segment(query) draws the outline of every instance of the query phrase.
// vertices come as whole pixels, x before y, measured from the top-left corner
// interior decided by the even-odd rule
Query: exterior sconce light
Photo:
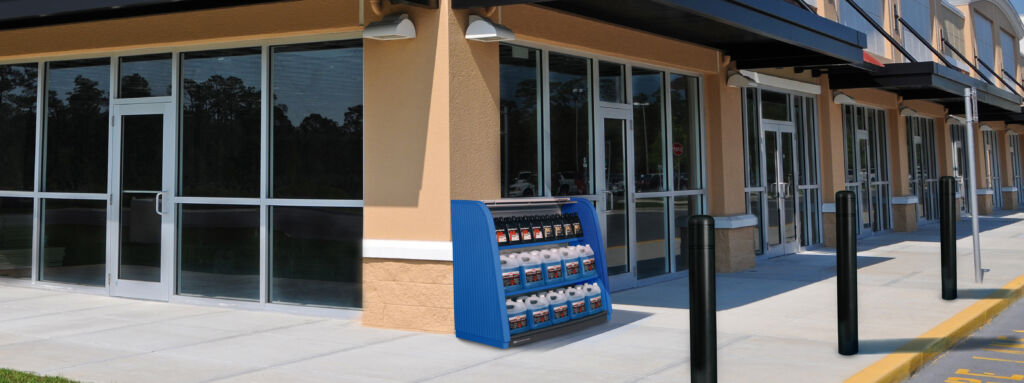
[[[488,19],[477,15],[469,15],[469,25],[466,31],[466,39],[483,42],[489,42],[508,41],[515,40],[515,34],[508,28],[503,25],[495,23]]]
[[[909,107],[904,106],[900,106],[899,110],[900,114],[900,116],[905,117],[920,117],[920,114],[915,110]]]
[[[844,105],[856,105],[856,100],[850,96],[843,92],[839,91],[835,91],[833,94],[833,102],[837,104]]]
[[[744,75],[737,71],[732,71],[728,74],[727,81],[727,85],[734,88],[755,87],[757,86],[757,82],[753,79]]]
[[[409,39],[417,37],[414,24],[409,18],[407,14],[399,14],[397,15],[390,15],[385,17],[380,21],[369,24],[363,31],[363,37],[368,39],[381,40],[392,40]]]

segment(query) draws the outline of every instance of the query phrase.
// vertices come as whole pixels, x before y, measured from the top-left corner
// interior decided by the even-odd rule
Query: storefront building
[[[916,230],[918,224],[937,221],[939,176],[967,176],[962,87],[978,87],[984,126],[975,128],[981,214],[1022,206],[1020,134],[1024,132],[1017,44],[1024,30],[999,1],[932,1],[855,0],[885,33],[879,31],[844,0],[810,2],[774,0],[619,1],[327,0],[229,2],[126,0],[117,11],[82,3],[55,14],[18,0],[0,23],[0,285],[27,285],[133,298],[362,318],[363,325],[434,332],[453,331],[451,200],[574,196],[591,200],[600,215],[613,291],[682,277],[688,265],[686,220],[697,213],[715,216],[718,271],[733,272],[754,268],[757,258],[834,245],[834,194],[843,189],[857,192],[860,234]],[[891,23],[896,8],[954,65],[947,66],[917,39]],[[1007,73],[986,80],[947,46]],[[494,36],[466,36],[471,23],[482,21],[496,29]],[[917,59],[910,63],[896,44]]]

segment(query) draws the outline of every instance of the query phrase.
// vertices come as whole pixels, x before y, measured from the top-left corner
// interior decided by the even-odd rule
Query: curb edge
[[[1005,285],[999,290],[976,302],[902,347],[847,379],[846,383],[865,383],[869,382],[890,383],[898,383],[908,378],[926,364],[957,344],[962,340],[990,321],[1017,300],[1024,297],[1024,274]]]

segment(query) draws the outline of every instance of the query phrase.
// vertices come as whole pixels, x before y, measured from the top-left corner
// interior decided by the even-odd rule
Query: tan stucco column
[[[824,243],[826,247],[836,247],[835,227],[836,223],[835,212],[835,193],[846,189],[846,175],[844,135],[843,128],[843,106],[833,102],[833,92],[829,90],[829,81],[827,76],[822,76],[821,85],[823,90],[818,99],[819,130],[821,161],[821,183],[822,191]]]
[[[907,144],[908,136],[906,118],[902,116],[898,107],[887,111],[890,141],[889,148],[890,179],[892,187],[893,230],[899,232],[911,232],[917,230],[917,204],[913,202],[919,197],[911,193],[910,182],[910,167]]]
[[[454,332],[453,278],[451,264],[451,242],[450,201],[454,199],[496,199],[500,197],[499,160],[498,89],[500,80],[498,44],[465,41],[464,34],[468,13],[452,11],[448,0],[442,0],[438,10],[409,7],[389,7],[387,13],[407,12],[415,24],[418,36],[414,39],[387,41],[365,40],[365,139],[364,280],[363,325],[436,332]]]
[[[1017,210],[1019,207],[1017,196],[1018,192],[1015,188],[1013,182],[1013,162],[1010,153],[1009,129],[1004,129],[997,132],[999,143],[1000,157],[1001,177],[1003,204],[1002,210]]]
[[[978,208],[978,214],[983,215],[989,215],[993,213],[994,209],[994,203],[992,190],[986,182],[988,175],[988,162],[984,148],[984,135],[980,126],[974,126],[975,148],[975,168],[976,179],[975,181],[978,192],[977,198]]]
[[[743,217],[746,213],[743,153],[743,128],[742,89],[726,86],[728,67],[723,67],[718,73],[705,76],[706,134],[707,156],[707,190],[708,214],[716,216],[716,268],[723,272],[733,272],[749,269],[755,267],[754,238],[756,219],[752,223],[750,217]]]

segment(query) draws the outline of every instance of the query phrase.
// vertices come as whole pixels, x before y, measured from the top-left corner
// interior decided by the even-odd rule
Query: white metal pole
[[[981,265],[981,254],[978,217],[977,186],[977,179],[974,137],[974,129],[977,122],[977,99],[976,88],[965,88],[966,133],[967,147],[968,171],[968,195],[971,211],[971,220],[973,240],[974,274],[976,283],[980,283],[984,280]]]

